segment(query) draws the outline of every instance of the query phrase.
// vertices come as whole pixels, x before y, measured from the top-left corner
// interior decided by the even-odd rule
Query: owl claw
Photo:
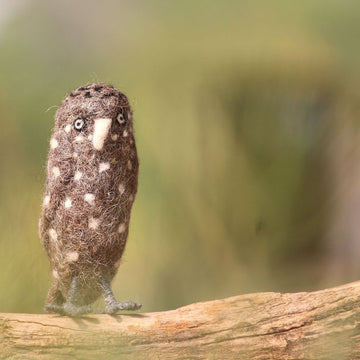
[[[45,310],[50,313],[57,313],[61,315],[71,316],[72,317],[81,316],[81,315],[90,313],[92,311],[92,307],[88,305],[84,306],[78,306],[67,302],[62,305],[58,305],[50,304],[45,305]]]
[[[132,311],[140,309],[143,306],[141,305],[143,304],[130,301],[126,301],[128,302],[116,302],[108,303],[105,308],[104,313],[109,314],[114,314],[118,312],[119,311],[129,310]]]

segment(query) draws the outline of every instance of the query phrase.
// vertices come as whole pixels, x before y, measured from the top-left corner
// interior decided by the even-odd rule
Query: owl
[[[110,285],[118,269],[128,235],[131,209],[137,190],[139,166],[133,128],[132,111],[127,97],[112,86],[100,83],[95,83],[80,87],[69,94],[62,103],[55,116],[55,125],[51,139],[47,165],[47,178],[39,227],[41,241],[49,258],[52,270],[53,282],[46,299],[45,311],[73,316],[91,312],[91,304],[103,294],[105,301],[105,313],[115,313],[120,310],[138,310],[142,305],[131,301],[117,303]]]

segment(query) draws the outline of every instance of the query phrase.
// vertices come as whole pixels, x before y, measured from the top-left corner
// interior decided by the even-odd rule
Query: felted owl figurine
[[[138,171],[138,161],[133,129],[132,112],[127,97],[110,85],[96,83],[77,88],[67,96],[56,113],[54,130],[50,142],[47,167],[47,179],[39,228],[41,240],[49,258],[54,279],[46,300],[45,311],[74,316],[90,312],[92,303],[103,293],[105,300],[105,313],[115,313],[120,310],[138,310],[142,305],[134,302],[117,302],[112,292],[110,284],[117,271],[125,246],[128,234],[131,209],[137,191]]]

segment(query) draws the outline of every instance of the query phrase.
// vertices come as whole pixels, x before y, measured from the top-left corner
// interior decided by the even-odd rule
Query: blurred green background
[[[356,1],[205,1],[127,0],[84,1],[0,0],[0,265],[0,312],[41,312],[51,279],[48,261],[36,233],[45,179],[45,164],[55,111],[67,93],[80,85],[95,81],[108,82],[125,92],[132,101],[140,163],[139,190],[133,212],[129,239],[122,265],[114,282],[114,291],[119,299],[142,301],[144,311],[165,310],[193,302],[258,291],[305,291],[355,280],[360,277],[360,166],[359,117],[360,3]]]

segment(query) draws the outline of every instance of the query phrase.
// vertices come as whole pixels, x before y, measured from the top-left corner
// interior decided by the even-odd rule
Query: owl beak
[[[94,148],[99,151],[103,149],[104,142],[109,132],[112,120],[109,118],[97,118],[99,119],[95,119],[94,125],[93,144]]]

